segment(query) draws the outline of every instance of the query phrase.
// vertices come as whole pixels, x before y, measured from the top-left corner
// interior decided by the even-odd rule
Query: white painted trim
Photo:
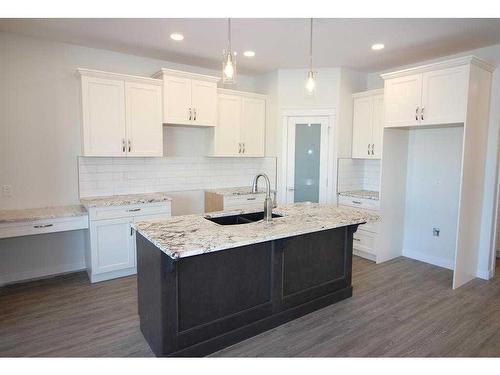
[[[152,77],[158,79],[162,79],[163,75],[178,77],[191,79],[207,81],[212,82],[219,82],[221,77],[218,77],[189,72],[176,70],[172,69],[162,68],[161,70],[155,73]]]
[[[454,264],[454,260],[448,260],[443,258],[431,256],[417,251],[413,251],[408,249],[403,249],[402,254],[403,256],[437,266],[453,270]]]
[[[384,94],[384,90],[383,88],[381,89],[375,89],[361,92],[353,93],[352,96],[353,99],[356,98],[366,97],[376,95],[382,95]]]
[[[83,68],[77,68],[77,75],[81,77],[85,76],[90,77],[105,79],[124,80],[122,81],[141,83],[149,84],[158,86],[162,86],[164,82],[160,79],[157,79],[146,77],[130,75],[123,74],[111,72],[108,72]]]
[[[70,264],[59,265],[45,268],[33,269],[28,271],[13,273],[9,273],[0,275],[0,286],[1,286],[22,281],[28,281],[36,279],[48,277],[48,276],[52,277],[57,275],[80,271],[85,270],[86,266],[84,260],[82,262]]]
[[[277,172],[277,181],[276,185],[277,191],[277,199],[278,203],[284,203],[286,200],[286,188],[288,145],[288,117],[328,117],[329,128],[329,152],[327,166],[328,174],[327,178],[328,182],[327,191],[327,204],[337,204],[336,178],[337,174],[337,146],[336,141],[337,125],[335,121],[336,113],[334,108],[326,109],[288,109],[284,108],[281,112],[282,133],[281,158],[280,164],[281,170]]]
[[[264,94],[242,91],[227,89],[222,88],[218,88],[217,90],[217,94],[234,95],[263,99],[264,100],[268,100],[268,96]]]
[[[135,267],[131,267],[133,268],[129,268],[118,270],[112,271],[104,273],[91,275],[87,272],[92,283],[104,281],[127,276],[132,275],[137,273],[137,268]]]
[[[477,277],[485,280],[489,280],[493,278],[494,276],[494,270],[478,270],[476,275]]]
[[[353,247],[353,255],[355,255],[371,261],[376,262],[376,255]]]
[[[492,72],[495,70],[496,66],[493,65],[475,56],[467,56],[453,59],[452,59],[434,63],[396,71],[383,74],[379,76],[385,80],[400,77],[412,74],[422,73],[430,71],[443,69],[462,65],[473,64],[487,71]]]

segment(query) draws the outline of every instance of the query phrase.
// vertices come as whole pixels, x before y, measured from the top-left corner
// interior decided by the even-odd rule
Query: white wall
[[[481,230],[480,253],[477,274],[485,278],[489,276],[493,271],[495,264],[492,250],[494,246],[495,231],[500,229],[495,229],[495,210],[497,199],[498,173],[499,169],[498,161],[499,157],[500,129],[500,70],[498,67],[493,73],[491,94],[488,139],[486,159],[484,190],[483,207],[481,224],[482,232]],[[407,66],[397,67],[381,72],[375,72],[367,75],[367,89],[383,88],[383,81],[380,77],[380,74],[388,71],[393,71],[411,67],[468,55],[474,55],[500,67],[500,44],[469,51],[458,54],[421,62]]]
[[[77,158],[81,149],[80,126],[80,102],[79,81],[75,73],[79,67],[137,75],[150,76],[163,67],[219,76],[220,72],[153,59],[27,37],[6,33],[0,33],[0,185],[8,184],[13,186],[13,197],[0,197],[0,209],[15,209],[74,204],[79,202],[78,187]],[[42,236],[17,238],[0,240],[0,278],[9,281],[80,269],[84,267],[84,230]],[[191,152],[198,156],[203,153],[205,145],[204,129],[175,129],[169,127],[163,131],[167,136],[165,140],[166,154],[183,156]],[[191,202],[189,198],[199,199],[200,192],[187,192],[179,195],[173,205],[173,212],[184,213],[198,211],[203,201]],[[235,89],[254,91],[255,83],[253,78],[240,74]]]
[[[463,127],[409,130],[406,182],[403,255],[431,263],[440,266],[453,269],[456,243],[461,165],[462,155]],[[440,237],[433,237],[433,228],[440,228]]]

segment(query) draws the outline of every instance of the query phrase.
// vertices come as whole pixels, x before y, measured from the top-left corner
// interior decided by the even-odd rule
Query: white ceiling
[[[477,48],[500,43],[500,19],[338,19],[314,19],[314,67],[327,67],[344,66],[363,71],[378,71]],[[0,31],[5,31],[92,47],[105,49],[209,68],[219,69],[223,50],[227,40],[227,19],[178,19],[0,19]],[[241,72],[250,73],[264,72],[278,68],[297,68],[306,67],[308,63],[309,19],[232,19],[233,50],[239,53],[237,61]],[[181,42],[174,42],[168,36],[173,32],[181,32],[186,38]],[[386,49],[375,52],[369,48],[376,42],[385,43]],[[242,52],[248,49],[255,50],[256,56],[250,59],[242,56]]]

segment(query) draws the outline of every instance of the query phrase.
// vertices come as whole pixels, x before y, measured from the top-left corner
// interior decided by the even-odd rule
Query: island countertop
[[[140,221],[132,224],[133,228],[167,255],[174,259],[186,257],[284,238],[345,226],[364,223],[370,220],[378,220],[378,215],[348,207],[310,203],[296,203],[276,207],[272,212],[283,217],[273,218],[272,222],[257,221],[252,223],[237,225],[220,225],[204,218],[207,217],[218,217],[262,211],[258,209],[253,209],[225,212],[218,212],[202,215],[191,215],[172,217],[167,219],[148,221]]]

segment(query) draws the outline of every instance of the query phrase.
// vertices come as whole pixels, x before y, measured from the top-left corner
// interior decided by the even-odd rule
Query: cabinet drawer
[[[32,235],[51,233],[83,229],[88,228],[88,215],[83,215],[84,216],[67,217],[21,222],[17,222],[0,224],[0,238],[5,238]]]
[[[375,255],[375,249],[374,251],[375,244],[376,234],[362,230],[363,229],[358,229],[353,236],[353,248],[355,248]]]
[[[160,203],[139,204],[122,206],[121,206],[90,208],[90,220],[98,220],[133,217],[145,215],[163,215],[170,216],[171,212],[171,202],[164,202]]]
[[[263,208],[263,203],[265,199],[265,194],[245,194],[247,195],[242,195],[225,197],[223,202],[224,206],[224,210],[241,207],[245,206],[261,204]]]
[[[360,225],[358,230],[366,231],[368,232],[375,233],[375,234],[379,233],[379,221],[368,221],[366,224]]]
[[[377,200],[361,198],[357,198],[346,196],[339,195],[338,203],[341,205],[367,209],[378,210],[379,208],[379,201]]]

